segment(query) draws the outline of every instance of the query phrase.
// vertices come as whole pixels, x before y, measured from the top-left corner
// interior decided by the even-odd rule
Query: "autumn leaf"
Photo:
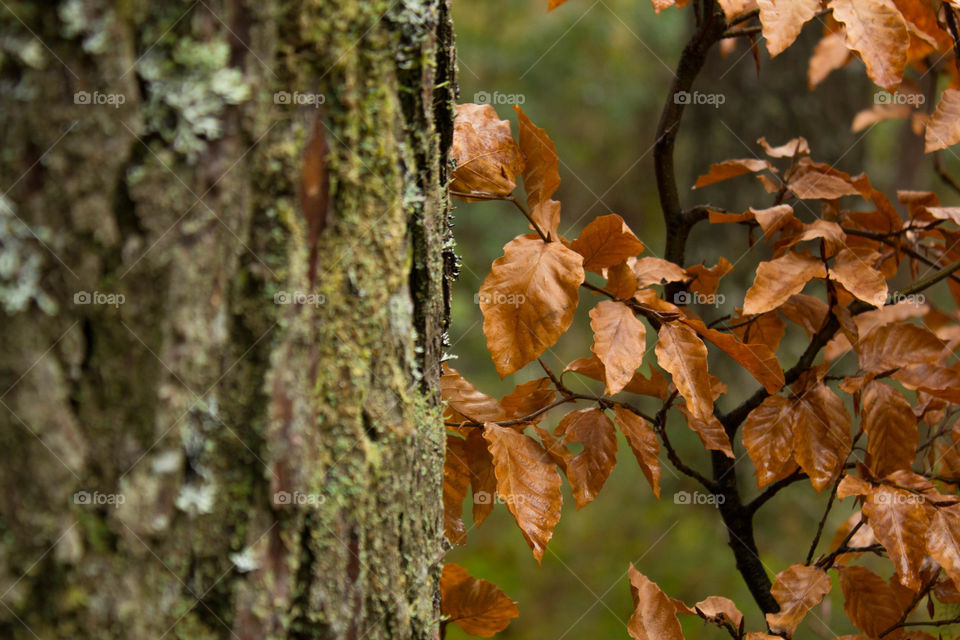
[[[565,3],[568,0],[549,0],[548,12],[549,11],[551,11]]]
[[[693,265],[687,269],[687,272],[692,278],[688,286],[688,290],[705,296],[709,296],[715,294],[718,288],[720,278],[733,270],[733,265],[725,258],[721,256],[714,267],[707,267],[704,265]]]
[[[862,427],[868,439],[866,464],[877,477],[882,477],[899,469],[909,469],[915,460],[919,437],[917,421],[909,402],[901,393],[892,387],[877,381],[872,381],[863,389],[861,398],[862,412]]]
[[[771,165],[765,160],[753,158],[748,158],[744,159],[733,159],[724,161],[720,163],[712,164],[708,173],[700,176],[697,180],[693,188],[695,189],[700,188],[749,173],[771,169]]]
[[[536,358],[555,343],[571,324],[578,300],[578,288],[584,279],[581,256],[558,242],[544,243],[535,235],[518,236],[504,247],[504,256],[494,261],[491,270],[480,289],[480,307],[484,317],[483,329],[493,361],[501,377],[511,374]]]
[[[861,631],[875,638],[898,622],[914,596],[910,591],[897,584],[891,585],[864,566],[842,566],[838,568],[841,590],[844,596],[844,609],[853,624]]]
[[[605,393],[612,395],[622,390],[632,379],[636,370],[642,363],[645,350],[646,328],[630,308],[620,302],[607,300],[599,302],[590,312],[591,325],[594,335],[594,343],[590,349],[604,365],[606,389]]]
[[[775,633],[784,633],[790,638],[810,609],[820,602],[830,590],[831,586],[830,580],[826,573],[820,569],[799,564],[794,564],[778,574],[771,589],[771,593],[779,604],[781,608],[779,612],[766,614],[766,618],[771,631]]]
[[[793,450],[796,461],[808,476],[813,487],[819,492],[832,483],[840,472],[852,446],[850,428],[851,420],[842,400],[834,391],[821,382],[817,382],[803,393],[794,403],[792,428],[793,434]]]
[[[740,628],[741,623],[743,620],[743,615],[732,600],[721,596],[711,596],[693,605],[694,608],[700,615],[709,620],[720,622],[724,620],[728,622],[736,629]]]
[[[470,473],[466,462],[465,441],[457,436],[447,435],[446,452],[444,466],[443,489],[444,521],[445,536],[451,543],[461,545],[466,543],[466,529],[462,519],[463,502],[466,496],[470,481]]]
[[[688,427],[696,433],[706,449],[719,451],[731,458],[735,458],[729,438],[723,426],[715,416],[711,415],[704,419],[696,417],[685,402],[677,407],[686,417]]]
[[[770,145],[763,136],[756,141],[764,150],[765,154],[769,157],[778,158],[792,158],[810,154],[810,149],[808,141],[802,137],[794,138],[781,145],[775,146]]]
[[[926,548],[931,557],[940,565],[955,584],[960,584],[960,507],[954,505],[947,507],[936,508],[930,520],[930,526],[926,533]]]
[[[790,473],[797,466],[792,457],[793,437],[792,428],[793,416],[791,403],[787,398],[773,395],[768,397],[748,415],[743,424],[743,444],[756,469],[758,488],[762,488]]]
[[[808,85],[811,90],[822,83],[831,72],[844,66],[853,56],[847,47],[844,35],[842,32],[829,32],[818,42],[810,59],[808,67]]]
[[[781,306],[793,295],[800,293],[809,280],[826,277],[826,269],[822,261],[816,257],[797,253],[791,251],[776,259],[760,263],[757,268],[755,281],[746,294],[743,310],[745,314],[753,315],[773,310]]]
[[[644,247],[618,214],[609,215],[597,217],[586,226],[578,238],[571,243],[571,248],[583,257],[583,269],[600,274],[602,269],[611,267],[642,252]]]
[[[651,374],[649,378],[638,372],[634,373],[632,378],[623,390],[640,395],[647,395],[659,398],[663,401],[669,394],[667,380],[658,370],[651,368]],[[605,381],[605,373],[603,365],[596,356],[589,358],[581,358],[570,363],[564,370],[581,374],[596,380]]]
[[[926,554],[925,536],[929,522],[924,506],[925,499],[902,489],[879,484],[866,498],[862,511],[870,524],[877,538],[886,550],[897,571],[901,583],[908,588],[917,591],[921,585],[919,574],[920,567]]]
[[[661,471],[658,458],[659,452],[659,442],[655,433],[652,428],[646,420],[618,404],[614,405],[616,424],[625,437],[643,473],[651,487],[655,495],[659,500],[660,494],[659,480]]]
[[[631,563],[629,573],[634,606],[634,611],[628,623],[628,634],[635,640],[684,640],[680,624],[677,618],[674,605],[655,583],[635,569]]]
[[[470,432],[464,442],[464,452],[473,498],[473,506],[472,513],[475,526],[479,527],[493,510],[496,491],[496,480],[493,460],[486,441],[481,430],[474,427]]]
[[[477,390],[475,386],[461,376],[458,371],[443,362],[443,371],[440,381],[441,397],[447,404],[446,420],[453,422],[495,422],[504,418],[504,410],[496,399]]]
[[[524,186],[527,196],[527,204],[532,217],[543,232],[548,234],[554,240],[558,239],[557,227],[560,221],[560,203],[551,199],[561,182],[558,170],[559,159],[555,146],[543,129],[536,127],[519,106],[514,106],[518,118],[519,140],[519,148],[525,160],[523,171]]]
[[[454,623],[468,634],[481,637],[491,637],[506,628],[512,619],[519,616],[519,610],[516,603],[505,595],[496,585],[484,580],[471,577],[465,569],[454,563],[446,563],[443,568],[440,582],[441,612],[444,618],[443,624]]]
[[[828,278],[837,282],[857,298],[878,307],[883,306],[888,295],[886,280],[882,273],[875,269],[872,265],[878,254],[871,251],[868,255],[848,249],[843,249],[837,255],[828,272]]]
[[[450,154],[457,164],[449,190],[456,196],[467,201],[509,196],[516,187],[515,177],[524,169],[523,155],[512,136],[509,122],[498,118],[496,111],[491,105],[462,104],[457,106],[457,113],[454,123],[454,137]],[[470,193],[476,193],[487,197],[470,197]]]
[[[766,41],[766,45],[771,58],[776,56],[790,46],[801,32],[803,25],[814,17],[820,9],[820,0],[758,0],[763,37]]]
[[[703,338],[716,346],[740,364],[764,386],[768,393],[776,393],[784,384],[784,375],[775,355],[765,344],[748,344],[743,342],[734,335],[707,328],[702,321],[690,318],[682,321],[690,326]]]
[[[946,148],[960,141],[960,90],[947,88],[943,92],[939,102],[925,129],[925,152],[927,153]]]
[[[567,445],[576,441],[583,445],[583,450],[566,463],[566,475],[571,484],[578,509],[590,503],[600,491],[616,464],[617,439],[614,425],[601,409],[591,408],[571,412],[562,418],[553,435],[562,436],[562,444]]]
[[[641,288],[656,284],[663,284],[682,281],[687,279],[687,272],[682,268],[669,261],[654,257],[645,257],[637,260],[634,264],[633,271],[637,278],[637,287]]]
[[[552,404],[556,398],[556,392],[552,385],[552,381],[547,377],[543,377],[519,385],[509,394],[500,400],[500,404],[504,412],[504,419],[518,419],[530,416]],[[546,416],[545,412],[530,419],[537,422]]]
[[[836,199],[844,196],[861,195],[860,190],[849,175],[822,163],[813,162],[806,157],[797,163],[797,168],[791,175],[788,182],[788,188],[800,199]]]
[[[738,317],[735,321],[731,321],[734,335],[738,336],[742,342],[766,345],[769,350],[775,353],[786,330],[786,324],[774,311],[754,316]]]
[[[497,492],[515,519],[535,558],[540,564],[547,544],[560,517],[562,500],[561,487],[562,481],[554,463],[542,446],[532,438],[515,430],[491,424],[484,426],[484,437],[487,441],[493,460],[497,483]]]
[[[900,84],[907,61],[907,49],[911,41],[906,22],[892,0],[830,0],[828,4],[836,20],[844,25],[847,46],[858,53],[866,66],[867,75],[874,83],[892,93]]]
[[[879,373],[897,369],[906,365],[935,363],[943,356],[944,345],[933,333],[926,329],[910,323],[901,322],[879,326],[868,333],[857,346],[860,368],[869,372]]]
[[[706,420],[713,416],[713,402],[710,381],[707,369],[707,349],[694,330],[684,324],[675,322],[666,322],[661,325],[655,350],[659,365],[673,376],[673,381],[682,397],[686,400],[691,414],[698,419]]]

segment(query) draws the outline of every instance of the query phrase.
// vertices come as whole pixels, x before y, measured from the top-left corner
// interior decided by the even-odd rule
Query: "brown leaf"
[[[446,420],[453,422],[471,421],[476,422],[494,422],[504,419],[504,410],[495,398],[481,392],[455,370],[447,364],[443,363],[443,373],[440,379],[441,396],[447,404]]]
[[[519,611],[516,603],[505,595],[496,585],[484,580],[471,577],[465,569],[453,563],[446,563],[443,568],[440,582],[441,602],[441,613],[445,618],[445,622],[458,625],[468,634],[481,637],[491,637],[504,629],[510,624],[510,620],[519,616]]]
[[[689,284],[688,289],[693,292],[706,296],[710,296],[716,293],[719,283],[720,278],[730,272],[733,268],[732,264],[725,258],[721,256],[718,261],[717,265],[708,268],[704,265],[694,265],[688,268],[687,272],[692,278]]]
[[[651,374],[650,378],[645,377],[641,372],[636,372],[629,383],[622,390],[641,395],[647,395],[659,398],[663,401],[669,394],[667,381],[658,370],[651,368]],[[603,364],[594,356],[590,358],[582,358],[570,363],[563,372],[572,371],[602,382],[606,379]]]
[[[960,90],[952,89],[945,89],[934,113],[927,124],[925,132],[925,153],[929,153],[937,150],[944,149],[960,141]]]
[[[631,563],[629,571],[634,607],[634,611],[628,623],[628,634],[635,640],[684,640],[680,624],[675,612],[675,608],[671,601],[660,589],[657,585],[642,574]]]
[[[718,0],[718,3],[721,7],[729,24],[735,17],[752,10],[756,9],[756,0]]]
[[[758,264],[756,279],[746,295],[743,312],[750,315],[762,313],[776,309],[787,301],[791,295],[798,294],[811,279],[826,277],[826,270],[821,260],[816,257],[797,253],[791,251],[776,259]]]
[[[725,597],[719,596],[711,596],[693,605],[694,608],[707,619],[721,621],[725,619],[736,629],[738,629],[743,619],[743,615],[738,609],[733,601]]]
[[[547,544],[561,515],[562,496],[561,491],[562,480],[553,461],[544,448],[532,438],[512,429],[487,424],[484,428],[484,437],[489,444],[489,449],[493,458],[497,484],[497,492],[514,517],[535,558],[540,563]]]
[[[546,407],[553,403],[556,398],[556,392],[552,385],[552,381],[547,377],[542,377],[519,385],[509,394],[502,399],[499,404],[504,409],[504,419],[516,419],[525,418]],[[547,413],[542,413],[531,419],[539,422]]]
[[[614,425],[601,409],[594,408],[570,412],[561,420],[553,435],[562,436],[562,445],[568,445],[573,442],[581,442],[584,448],[566,464],[566,475],[571,484],[578,509],[590,503],[600,491],[616,464],[617,439]]]
[[[635,263],[633,269],[637,279],[638,288],[646,287],[651,285],[682,281],[687,279],[686,271],[678,265],[663,259],[652,257],[638,259]]]
[[[509,121],[499,119],[494,108],[490,105],[462,104],[458,106],[454,126],[454,137],[450,155],[457,163],[450,189],[458,197],[466,201],[483,199],[460,194],[478,193],[496,197],[508,197],[516,186],[515,178],[524,168],[523,156],[512,136]]]
[[[708,173],[700,176],[697,180],[693,188],[695,189],[700,188],[749,173],[762,171],[771,168],[770,164],[765,160],[753,158],[747,158],[745,159],[733,159],[724,161],[716,164],[712,164]]]
[[[768,312],[757,316],[739,317],[732,321],[731,325],[742,325],[734,327],[733,331],[743,342],[766,345],[771,352],[776,352],[781,340],[785,334],[786,324],[775,312]]]
[[[604,288],[616,298],[629,299],[636,292],[639,287],[637,277],[633,270],[636,258],[629,258],[626,260],[605,270],[607,281]]]
[[[908,588],[917,591],[922,586],[919,574],[920,567],[926,554],[925,536],[928,525],[928,519],[924,506],[925,501],[922,497],[904,490],[880,484],[866,497],[862,512],[869,522],[877,538],[886,550],[897,571],[901,583]]]
[[[558,172],[559,160],[555,146],[543,129],[536,127],[519,106],[514,106],[518,118],[519,148],[525,160],[523,171],[524,186],[527,196],[527,204],[534,219],[543,231],[554,240],[558,239],[557,226],[559,222],[559,203],[549,204],[561,181]]]
[[[493,462],[487,443],[480,429],[475,428],[470,430],[464,445],[465,460],[469,472],[473,498],[473,506],[472,513],[475,526],[479,527],[493,510],[496,491],[496,480]]]
[[[763,37],[766,41],[766,45],[771,58],[776,56],[790,46],[801,32],[803,25],[814,17],[820,9],[820,0],[758,0]]]
[[[830,590],[831,584],[827,574],[818,568],[794,564],[778,574],[770,591],[781,607],[780,612],[765,614],[770,630],[776,633],[786,633],[788,638],[792,635],[810,609],[820,602]]]
[[[839,283],[857,298],[877,307],[883,306],[889,293],[884,275],[872,266],[877,254],[873,251],[871,255],[861,255],[850,249],[843,249],[837,255],[828,272],[828,278]]]
[[[784,384],[784,375],[775,355],[765,344],[748,344],[741,341],[734,335],[707,328],[702,321],[689,318],[682,321],[691,327],[702,337],[716,346],[744,367],[759,382],[764,386],[768,393],[776,393]]]
[[[549,11],[551,11],[565,3],[568,0],[549,0],[548,12]]]
[[[856,114],[851,126],[851,131],[855,133],[859,132],[877,123],[894,119],[904,119],[909,117],[914,110],[909,104],[893,103],[895,104],[876,104],[869,108],[861,111]]]
[[[659,442],[655,433],[646,420],[618,404],[614,405],[616,424],[625,437],[643,473],[651,487],[655,495],[659,500],[660,494],[659,478],[661,472],[658,458],[659,452]]]
[[[841,589],[844,596],[844,609],[853,624],[867,635],[876,637],[898,622],[909,604],[912,594],[907,593],[906,603],[902,602],[905,589],[899,585],[893,587],[866,567],[858,566],[842,566],[838,568]]]
[[[659,365],[673,376],[673,381],[682,397],[687,401],[688,408],[693,416],[701,420],[707,420],[713,416],[713,402],[710,381],[707,369],[707,348],[694,330],[684,324],[675,322],[664,322],[659,331],[655,352]]]
[[[796,294],[791,297],[777,310],[792,322],[804,328],[809,336],[815,334],[823,324],[829,310],[826,303],[815,297],[803,294]]]
[[[491,270],[480,289],[480,307],[484,317],[484,332],[493,361],[501,377],[511,374],[536,358],[555,343],[571,324],[578,300],[578,289],[584,278],[581,256],[558,242],[544,243],[535,235],[518,236],[504,247],[504,256],[494,261]]]
[[[960,584],[960,507],[954,506],[935,509],[930,521],[930,526],[926,533],[926,548],[931,557],[940,565],[955,584]]]
[[[866,371],[877,373],[893,370],[903,366],[914,364],[933,364],[943,356],[943,344],[933,333],[926,329],[913,324],[903,322],[883,325],[876,328],[863,337],[857,347],[860,368]]]
[[[874,380],[867,384],[862,393],[862,427],[868,438],[866,464],[876,477],[883,477],[899,469],[909,469],[915,460],[919,437],[917,421],[909,402],[900,392],[890,386]]]
[[[921,364],[911,364],[898,369],[892,377],[909,389],[919,391],[955,404],[960,404],[960,373],[954,369],[940,366]]]
[[[860,195],[860,190],[854,185],[850,176],[825,164],[813,162],[805,158],[798,162],[797,167],[790,177],[788,183],[789,189],[800,199],[825,199],[830,200],[852,195]]]
[[[700,419],[692,414],[688,406],[686,403],[677,406],[687,419],[687,426],[696,433],[706,449],[720,451],[731,458],[735,457],[728,437],[722,425],[714,415],[710,415],[707,419]]]
[[[906,22],[892,0],[830,0],[828,5],[835,19],[845,26],[845,34],[847,47],[859,53],[866,67],[867,74],[874,83],[892,93],[900,84],[907,61],[907,49],[911,41]]]
[[[622,390],[632,379],[637,368],[641,365],[645,350],[646,328],[630,308],[620,302],[606,300],[600,302],[589,312],[594,339],[591,350],[604,365],[606,389],[605,393],[612,395]]]
[[[791,424],[793,419],[792,406],[789,400],[780,396],[773,395],[768,397],[748,415],[743,424],[743,444],[756,469],[758,488],[762,488],[790,473],[796,466],[792,456],[793,437]]]
[[[834,480],[840,472],[852,446],[850,428],[851,420],[842,400],[834,391],[820,381],[806,391],[794,402],[792,427],[794,456],[799,465],[809,477],[813,487],[820,492]]]
[[[444,469],[443,488],[444,520],[445,536],[451,543],[459,545],[466,544],[466,529],[462,519],[463,502],[466,496],[470,481],[470,473],[466,461],[468,456],[465,451],[465,441],[457,436],[447,435]]]
[[[764,150],[765,154],[770,157],[779,158],[791,158],[810,154],[810,148],[806,139],[802,137],[794,138],[783,144],[776,146],[772,146],[766,141],[765,137],[761,137],[756,141]]]
[[[597,217],[586,226],[578,238],[571,243],[571,248],[583,257],[583,268],[599,274],[602,269],[611,267],[642,252],[643,246],[619,215],[610,213],[609,215]]]
[[[852,54],[847,47],[843,33],[834,31],[827,34],[818,42],[810,59],[808,69],[808,85],[811,90],[821,84],[831,72],[844,66],[852,58]]]

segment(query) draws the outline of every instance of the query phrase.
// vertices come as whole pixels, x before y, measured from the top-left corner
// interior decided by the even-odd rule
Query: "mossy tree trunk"
[[[446,154],[452,133],[453,49],[448,0],[207,0],[192,2],[68,0],[57,3],[7,2],[0,11],[0,350],[0,636],[7,638],[434,638],[438,624],[437,584],[443,547],[440,501],[443,433],[435,391],[446,319],[446,274],[454,267],[447,246]],[[325,228],[319,233],[315,282],[308,276],[309,232],[298,197],[305,144],[314,128],[325,133],[330,196]]]

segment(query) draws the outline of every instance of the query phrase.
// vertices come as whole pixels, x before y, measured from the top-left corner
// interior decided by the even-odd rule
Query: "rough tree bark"
[[[60,3],[8,2],[0,10],[0,313],[0,636],[8,638],[434,638],[439,617],[437,587],[443,545],[441,507],[443,435],[435,392],[446,317],[446,274],[454,267],[447,246],[446,154],[452,134],[454,54],[448,0],[200,0],[189,2],[66,0]],[[304,145],[317,119],[326,138],[330,201],[312,289],[307,272],[308,230],[297,200]],[[323,108],[297,102],[322,94]]]

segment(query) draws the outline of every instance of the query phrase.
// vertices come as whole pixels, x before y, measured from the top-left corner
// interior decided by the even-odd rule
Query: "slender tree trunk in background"
[[[437,585],[443,549],[441,507],[443,432],[435,393],[446,318],[447,152],[452,137],[453,49],[448,0],[377,0],[118,2],[68,0],[60,3],[8,2],[0,10],[0,318],[0,636],[7,638],[434,638],[439,616]],[[319,233],[315,284],[308,284],[309,231],[298,198],[304,146],[314,127],[325,133],[330,196],[325,228]],[[322,94],[323,107],[303,103]]]

